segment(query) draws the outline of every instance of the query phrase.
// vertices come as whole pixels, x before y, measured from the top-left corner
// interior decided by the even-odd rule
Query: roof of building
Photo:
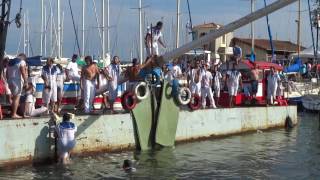
[[[199,29],[208,28],[217,29],[221,27],[222,27],[222,25],[214,23],[205,23],[203,24],[194,26],[193,29]]]
[[[298,47],[298,45],[289,41],[275,40],[273,40],[273,43],[275,51],[295,52],[297,51]],[[271,48],[269,39],[255,39],[255,47],[266,50],[271,51]],[[251,39],[243,38],[238,38],[236,37],[232,39],[232,42],[236,41],[244,43],[251,46],[252,41]],[[303,50],[306,48],[302,46],[301,45],[301,50]]]

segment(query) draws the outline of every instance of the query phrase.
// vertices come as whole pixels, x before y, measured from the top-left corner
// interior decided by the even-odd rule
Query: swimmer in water
[[[123,166],[122,167],[124,171],[128,173],[133,172],[137,171],[135,170],[137,169],[133,167],[133,164],[131,160],[126,159],[125,161],[124,159]]]

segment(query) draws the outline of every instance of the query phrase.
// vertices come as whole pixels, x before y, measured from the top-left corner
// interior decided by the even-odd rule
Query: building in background
[[[288,58],[291,54],[296,53],[298,49],[298,45],[289,41],[275,40],[273,40],[273,44],[275,52],[276,58],[277,60],[281,60],[288,59]],[[261,61],[271,61],[272,56],[272,52],[269,39],[255,39],[255,50],[256,60]],[[251,47],[252,43],[251,39],[247,38],[242,38],[234,37],[231,42],[230,46],[238,45],[238,46],[242,48],[242,50],[243,58],[250,57],[251,51]],[[301,51],[305,49],[305,47],[301,47]]]
[[[233,39],[233,32],[231,32],[229,33],[224,35],[214,40],[208,44],[206,44],[202,47],[198,47],[200,48],[204,48],[202,49],[211,51],[212,55],[211,57],[214,59],[216,59],[220,58],[220,60],[225,61],[227,58],[228,53],[230,53],[230,48],[228,48],[232,39]],[[218,29],[222,27],[223,26],[218,24],[212,23],[203,23],[205,24],[198,25],[193,27],[194,36],[195,40],[205,35]]]

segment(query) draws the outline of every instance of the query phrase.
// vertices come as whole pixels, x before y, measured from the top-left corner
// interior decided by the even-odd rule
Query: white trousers
[[[277,93],[278,84],[276,83],[274,84],[268,84],[268,89],[267,87],[268,91],[267,89],[267,96],[268,94],[267,98],[273,103],[274,99],[275,100]]]
[[[201,87],[202,101],[202,107],[205,108],[206,106],[206,97],[208,97],[210,101],[210,106],[215,108],[216,107],[215,102],[214,100],[212,91],[210,87],[203,87],[202,89]]]
[[[92,106],[94,101],[95,95],[95,81],[91,81],[91,80],[84,79],[83,82],[83,87],[84,103],[85,113],[90,113],[92,109]]]

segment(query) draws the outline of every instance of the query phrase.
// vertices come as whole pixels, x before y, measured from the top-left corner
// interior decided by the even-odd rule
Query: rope
[[[273,44],[272,35],[271,28],[269,22],[269,17],[270,16],[266,15],[267,24],[268,30],[269,39],[272,52],[272,60],[274,60],[275,51],[274,48]],[[266,8],[267,6],[266,0],[264,0],[264,4]]]
[[[69,6],[71,14],[73,25],[74,30],[76,38],[76,41],[78,49],[79,54],[81,54],[80,45],[79,44],[78,35],[76,29],[76,28],[74,20],[73,11],[72,10],[71,1],[69,0]]]
[[[312,14],[311,9],[310,0],[308,0],[308,9],[309,13],[310,25],[312,40],[313,47],[314,53],[314,57],[317,58],[317,51],[315,47],[314,36],[313,28],[312,25],[313,25],[312,20]]]

